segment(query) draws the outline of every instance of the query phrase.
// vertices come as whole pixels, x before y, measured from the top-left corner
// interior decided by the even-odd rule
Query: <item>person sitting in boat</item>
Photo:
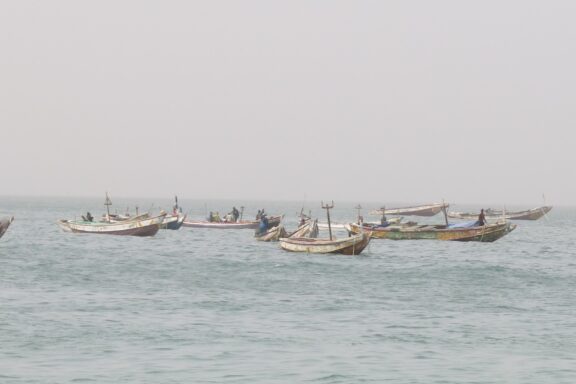
[[[238,210],[237,210],[235,206],[234,206],[232,210],[233,221],[236,222],[238,221],[240,214]]]
[[[476,223],[477,226],[482,226],[486,225],[486,221],[485,216],[484,209],[481,209],[480,213],[478,217],[478,219]]]
[[[224,218],[224,222],[229,223],[235,222],[233,213],[231,212],[227,214],[226,215]]]

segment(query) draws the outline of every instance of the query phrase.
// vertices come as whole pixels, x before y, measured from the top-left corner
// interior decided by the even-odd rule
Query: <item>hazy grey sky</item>
[[[322,199],[327,200],[424,202],[443,199],[463,203],[540,204],[542,192],[554,204],[576,205],[576,184],[574,180],[576,125],[576,1],[238,1],[0,1],[0,128],[1,134],[0,195],[57,195],[100,196],[107,189],[115,196],[210,198]]]

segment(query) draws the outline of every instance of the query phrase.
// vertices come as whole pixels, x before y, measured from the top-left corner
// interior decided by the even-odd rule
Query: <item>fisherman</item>
[[[86,215],[86,221],[91,222],[93,222],[93,218],[94,219],[90,212],[88,211]]]
[[[237,222],[240,215],[239,211],[237,210],[235,206],[234,205],[232,212],[234,222]]]
[[[382,211],[382,215],[380,225],[382,227],[386,227],[390,225],[385,215],[385,209],[383,206],[381,210]]]
[[[265,234],[268,229],[269,222],[267,217],[264,213],[264,215],[262,215],[260,219],[259,230],[259,234]]]
[[[220,217],[219,212],[216,212],[213,217],[213,221],[216,222],[220,222],[222,221]]]
[[[209,222],[213,222],[213,213],[214,212],[210,211],[208,216],[208,220]]]
[[[256,217],[256,220],[260,220],[261,216],[261,210],[258,210]]]
[[[306,224],[306,220],[304,215],[302,215],[300,219],[299,225],[298,226],[300,227]]]
[[[482,226],[486,225],[486,220],[485,216],[484,209],[481,209],[480,213],[478,217],[477,223],[477,226]]]
[[[235,222],[233,213],[229,212],[231,213],[226,214],[224,218],[224,222],[228,223],[229,222]]]

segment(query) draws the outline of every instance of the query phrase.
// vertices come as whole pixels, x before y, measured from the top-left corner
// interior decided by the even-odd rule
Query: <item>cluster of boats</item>
[[[332,224],[330,217],[330,210],[335,205],[322,205],[327,215],[327,223],[321,223],[300,211],[300,223],[294,231],[288,232],[283,225],[283,215],[267,216],[263,211],[258,220],[242,220],[242,216],[229,220],[220,221],[206,220],[189,220],[179,207],[177,197],[171,214],[163,211],[156,215],[148,213],[134,215],[126,214],[122,215],[110,213],[111,199],[106,195],[107,213],[99,220],[95,220],[89,212],[79,220],[59,220],[58,224],[65,232],[100,234],[140,236],[154,236],[160,229],[177,230],[182,227],[212,229],[255,229],[255,240],[268,242],[277,241],[282,249],[293,252],[322,253],[334,253],[348,255],[358,255],[366,248],[372,239],[407,240],[435,240],[493,242],[513,231],[517,227],[510,220],[536,220],[546,215],[553,207],[543,206],[525,211],[513,212],[489,209],[479,217],[477,213],[447,212],[448,204],[441,203],[390,209],[382,208],[369,213],[382,216],[379,222],[365,222],[360,213],[361,206],[356,207],[358,213],[356,221],[344,224]],[[440,225],[420,224],[411,221],[403,222],[403,216],[431,217],[441,212],[444,212],[445,223]],[[0,220],[0,237],[4,234],[14,219],[6,218]],[[319,228],[327,229],[330,236],[319,238]],[[337,238],[333,235],[333,230],[347,233],[344,237]],[[449,223],[449,218],[472,220]]]

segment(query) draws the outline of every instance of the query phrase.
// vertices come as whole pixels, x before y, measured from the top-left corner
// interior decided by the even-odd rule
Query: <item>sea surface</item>
[[[153,238],[121,237],[64,233],[56,224],[57,219],[78,217],[89,209],[95,217],[105,211],[101,199],[61,199],[1,198],[0,216],[14,215],[16,219],[0,242],[0,383],[388,383],[576,383],[576,209],[556,208],[545,218],[534,222],[518,222],[517,230],[494,243],[466,243],[431,241],[373,241],[361,256],[295,254],[282,251],[276,243],[255,242],[251,230],[224,231],[184,228],[178,231],[161,231]],[[189,216],[200,219],[210,210],[227,213],[233,206],[245,206],[244,217],[253,217],[262,206],[271,214],[284,212],[288,229],[295,226],[302,202],[249,202],[180,200]],[[121,212],[137,203],[141,211],[171,208],[170,200],[114,200],[113,209]],[[332,214],[336,223],[354,219],[354,203],[337,204]],[[304,205],[322,219],[325,214],[316,202]],[[443,217],[437,216],[426,221],[442,223]],[[462,211],[481,207],[454,207]]]

